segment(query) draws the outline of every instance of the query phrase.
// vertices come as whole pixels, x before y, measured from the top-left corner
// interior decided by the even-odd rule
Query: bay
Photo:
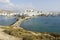
[[[58,16],[54,17],[50,16],[48,17],[42,16],[38,16],[40,17],[34,17],[30,19],[23,21],[21,25],[24,29],[37,32],[51,32],[60,33],[60,17]]]
[[[8,16],[10,17],[6,16],[0,16],[0,25],[4,26],[8,26],[16,22],[17,20],[17,18],[13,16]]]

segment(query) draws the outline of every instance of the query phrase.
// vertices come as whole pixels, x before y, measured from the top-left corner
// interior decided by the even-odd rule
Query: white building
[[[0,15],[5,15],[6,17],[7,13],[7,12],[4,11],[0,13]]]
[[[41,13],[41,12],[31,9],[29,10],[25,10],[24,14],[30,16],[34,16],[42,14]]]
[[[0,15],[9,16],[17,15],[18,13],[13,12],[9,12],[3,11],[4,12],[0,12]]]

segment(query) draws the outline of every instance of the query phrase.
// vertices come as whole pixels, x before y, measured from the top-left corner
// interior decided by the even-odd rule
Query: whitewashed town
[[[10,11],[0,10],[0,15],[9,16],[19,15],[22,16],[22,15],[29,16],[38,16],[36,15],[44,16],[42,15],[46,16],[50,16],[49,15],[53,16],[57,16],[60,15],[60,12],[54,12],[52,11],[48,12],[40,11],[32,9],[27,9],[21,12],[14,12]]]

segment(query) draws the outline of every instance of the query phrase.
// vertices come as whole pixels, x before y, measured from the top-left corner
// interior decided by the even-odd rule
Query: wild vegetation
[[[4,30],[5,28],[4,32],[10,35],[20,38],[22,38],[22,40],[60,40],[60,34],[50,33],[45,33],[47,32],[41,33],[37,32],[33,32],[22,29],[24,28],[12,27],[13,26],[10,27],[6,26],[8,27],[2,27]]]

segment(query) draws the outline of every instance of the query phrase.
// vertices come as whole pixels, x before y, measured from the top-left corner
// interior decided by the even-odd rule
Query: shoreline
[[[21,23],[26,20],[30,19],[32,17],[28,17],[21,19],[20,26],[21,28]]]
[[[24,29],[21,25],[23,21],[36,17],[37,16],[34,16],[30,17],[26,17],[22,19],[23,18],[19,18],[18,21],[17,21],[11,25],[8,26],[10,26],[19,28]],[[16,25],[17,26],[14,25],[15,23],[20,24],[18,26]],[[5,27],[7,26],[4,26],[0,25],[0,26]],[[19,23],[16,22],[20,21],[19,22]],[[19,21],[19,19],[20,19],[20,20]],[[59,34],[60,34],[60,33],[59,32]]]
[[[56,33],[60,34],[59,32],[52,32],[46,31],[44,32],[51,33]],[[21,23],[26,20],[25,17],[24,19]],[[23,25],[22,27],[20,23],[20,27],[23,28]],[[29,17],[31,18],[35,17],[33,16],[34,17]],[[27,20],[29,19],[28,17]],[[28,31],[30,31],[29,29]],[[37,32],[36,30],[35,32]],[[42,32],[41,30],[40,32]],[[25,30],[26,30],[26,29],[25,28]],[[34,31],[33,30],[33,32],[34,32]]]
[[[22,19],[21,17],[20,27],[21,27],[21,23],[24,21],[32,18],[36,16],[31,16],[33,17],[26,17]]]
[[[33,18],[34,16],[33,17],[26,17],[22,19],[21,17],[20,20],[16,21],[17,22],[20,21],[19,25],[20,24],[20,26],[17,27],[16,26],[13,26],[11,25],[11,26],[4,26],[4,27],[0,28],[0,30],[2,30],[3,29],[4,31],[1,31],[1,33],[0,33],[1,35],[4,36],[2,37],[3,40],[3,37],[4,37],[4,39],[6,39],[6,37],[8,37],[8,39],[13,39],[14,36],[14,40],[16,39],[16,40],[21,39],[22,40],[24,37],[27,38],[27,39],[31,37],[34,37],[33,39],[35,40],[36,39],[38,38],[38,40],[42,40],[42,39],[40,39],[42,36],[43,40],[45,40],[45,39],[48,40],[48,39],[51,40],[52,39],[53,40],[53,39],[56,39],[56,40],[60,39],[60,34],[57,33],[48,33],[48,32],[34,32],[34,31],[29,31],[29,30],[26,30],[21,26],[21,24],[23,21]],[[2,32],[4,32],[5,34],[2,34]],[[8,34],[8,35],[6,35],[6,37],[5,37],[5,34]],[[16,37],[16,35],[18,36]],[[12,38],[9,38],[12,37]],[[19,36],[19,35],[21,35]],[[34,39],[34,38],[36,38]],[[12,33],[12,34],[11,34]]]
[[[12,26],[21,27],[21,23],[26,20],[32,18],[30,17],[24,17],[26,18],[21,19],[23,18],[19,18],[18,21],[17,21],[11,25],[9,26]]]

